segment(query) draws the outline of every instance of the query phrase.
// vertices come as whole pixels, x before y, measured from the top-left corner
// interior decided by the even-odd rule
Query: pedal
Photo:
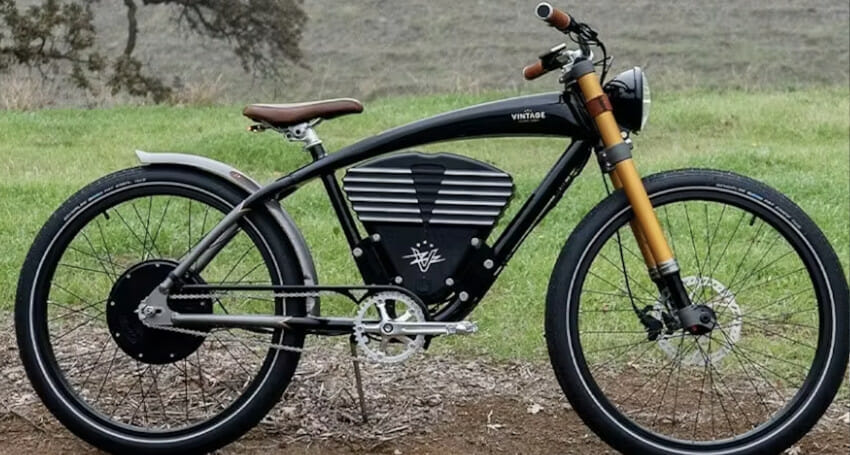
[[[454,323],[446,323],[446,334],[451,335],[457,334],[460,335],[468,335],[476,333],[478,331],[478,327],[477,323],[470,321],[461,321]]]

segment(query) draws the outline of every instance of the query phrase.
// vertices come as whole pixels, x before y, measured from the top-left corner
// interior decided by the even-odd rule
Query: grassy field
[[[52,211],[78,188],[107,173],[136,164],[133,149],[194,153],[225,161],[264,182],[307,162],[307,157],[297,146],[286,143],[272,133],[248,135],[238,106],[207,108],[152,107],[81,111],[61,110],[0,114],[0,242],[6,250],[0,259],[0,308],[10,308],[20,265],[33,237]],[[802,207],[824,231],[848,268],[850,202],[848,144],[848,89],[808,89],[789,92],[692,92],[660,93],[653,101],[653,111],[647,131],[635,139],[635,157],[642,174],[684,167],[708,167],[735,171],[757,178],[780,190]],[[550,270],[572,227],[605,194],[598,172],[591,164],[548,218],[533,232],[473,317],[483,329],[476,337],[455,340],[449,345],[470,352],[485,352],[500,358],[528,357],[541,358],[545,355],[542,329],[544,298]],[[491,93],[480,95],[387,98],[367,105],[366,113],[328,122],[318,129],[331,151],[392,126],[440,112],[498,98],[504,94]],[[563,149],[566,141],[551,139],[490,139],[429,146],[425,150],[455,152],[488,161],[514,175],[518,197],[507,213],[513,215]],[[352,262],[320,185],[313,182],[284,203],[305,234],[316,259],[322,283],[357,283]]]

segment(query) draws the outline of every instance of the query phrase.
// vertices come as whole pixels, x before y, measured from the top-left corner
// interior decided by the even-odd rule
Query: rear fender
[[[219,177],[235,185],[250,195],[260,189],[261,185],[255,180],[227,164],[208,158],[196,155],[176,153],[152,153],[136,150],[136,154],[142,165],[166,165],[190,167]],[[303,236],[288,213],[283,209],[277,200],[268,200],[264,204],[268,212],[278,224],[286,237],[290,240],[294,250],[303,275],[305,285],[318,285],[314,262]],[[312,315],[319,316],[320,312],[319,298],[307,298],[307,310]]]

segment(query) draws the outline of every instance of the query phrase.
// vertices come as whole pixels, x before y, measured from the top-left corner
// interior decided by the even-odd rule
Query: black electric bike
[[[545,333],[554,372],[575,410],[602,439],[622,452],[649,454],[734,454],[779,452],[801,438],[823,414],[839,388],[848,359],[848,287],[837,257],[818,227],[793,202],[764,184],[727,172],[696,169],[665,172],[642,179],[634,167],[629,136],[644,127],[651,99],[646,77],[637,67],[603,83],[610,60],[593,28],[542,2],[536,14],[578,44],[577,51],[558,45],[523,71],[528,80],[559,69],[564,90],[477,105],[393,129],[327,155],[315,128],[320,121],[363,110],[356,100],[342,99],[287,105],[252,105],[244,109],[254,131],[273,130],[304,144],[314,161],[264,187],[226,164],[193,155],[136,153],[144,165],[111,174],[82,189],[61,206],[38,235],[21,271],[16,304],[16,327],[21,356],[33,386],[52,413],[75,434],[102,449],[118,452],[172,453],[209,451],[231,442],[258,423],[281,396],[293,376],[307,335],[349,335],[361,361],[401,362],[428,346],[438,336],[474,333],[477,325],[463,319],[477,306],[524,239],[559,200],[593,155],[616,189],[585,216],[568,239],[553,270],[546,303]],[[452,154],[403,151],[420,144],[479,137],[532,135],[567,137],[573,141],[496,238],[489,237],[515,192],[512,177],[494,166]],[[323,183],[364,284],[319,285],[310,252],[300,232],[279,203],[313,178]],[[329,317],[320,313],[320,297],[349,298],[356,306],[355,317]],[[341,187],[334,173],[345,169]]]

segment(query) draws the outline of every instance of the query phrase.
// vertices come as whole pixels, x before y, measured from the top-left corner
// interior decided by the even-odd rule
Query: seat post
[[[353,255],[355,249],[362,239],[354,219],[345,201],[345,197],[333,171],[320,175],[320,177],[339,222]],[[322,121],[317,119],[310,122],[303,123],[285,128],[281,131],[289,141],[304,143],[304,149],[309,152],[314,162],[323,159],[327,154],[322,142],[313,127]]]

